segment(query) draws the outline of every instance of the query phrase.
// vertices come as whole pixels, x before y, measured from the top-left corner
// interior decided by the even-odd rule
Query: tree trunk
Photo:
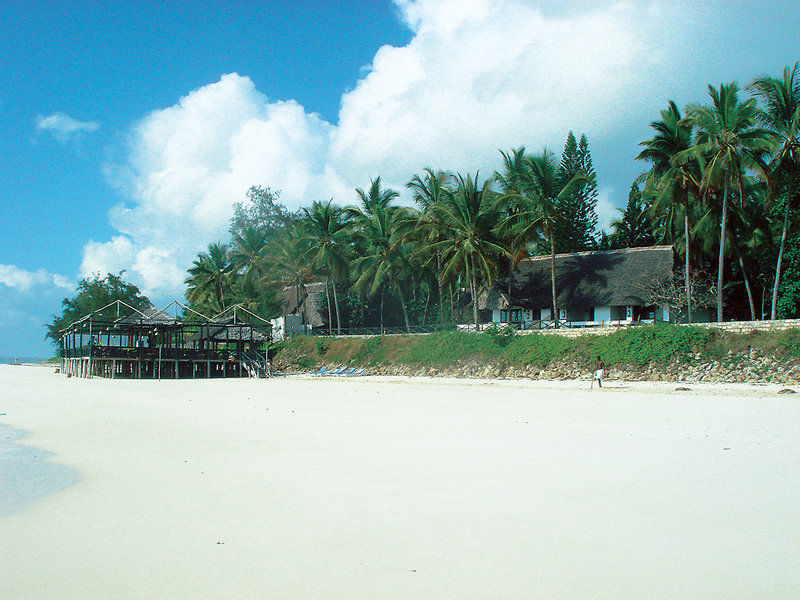
[[[777,261],[775,276],[775,281],[773,291],[770,318],[774,321],[777,317],[777,307],[778,293],[780,282],[783,252],[784,253],[786,239],[788,234],[790,209],[792,198],[791,186],[788,190],[785,206],[782,234]]]
[[[509,274],[508,292],[507,296],[508,306],[508,321],[511,325],[511,314],[513,303],[513,281],[514,283],[513,274],[513,265]]]
[[[381,335],[384,335],[384,298],[385,290],[383,286],[381,288],[380,318],[380,327]]]
[[[217,280],[217,295],[220,308],[221,306],[221,311],[224,311],[226,308],[223,297],[222,282],[219,280]]]
[[[724,273],[724,260],[726,241],[726,236],[728,201],[728,181],[726,177],[724,185],[722,214],[721,221],[718,266],[717,291],[717,322],[723,322],[723,295]]]
[[[473,299],[473,314],[475,327],[476,331],[479,330],[479,320],[477,298],[477,282],[475,276],[473,272],[471,279],[471,283]]]
[[[453,282],[451,281],[448,286],[449,292],[450,317],[450,322],[455,322],[454,309],[454,301]]]
[[[476,332],[479,328],[478,304],[477,293],[477,284],[476,277],[471,258],[468,258],[468,268],[469,272],[468,275],[470,283],[473,309],[473,316]]]
[[[405,302],[401,287],[398,283],[397,289],[398,293],[400,299],[404,317],[407,333],[410,333],[410,326],[407,313]]]
[[[337,335],[341,335],[341,325],[340,312],[336,287],[335,281],[332,280],[333,295],[334,299],[334,304],[336,313],[337,327]]]
[[[685,287],[687,306],[688,322],[692,324],[693,320],[691,297],[690,270],[690,255],[689,232],[688,199],[684,206],[685,210],[684,228],[685,238]]]
[[[551,282],[552,300],[553,314],[551,315],[555,328],[559,327],[556,288],[555,265],[555,259],[554,238],[552,228],[549,228],[548,235],[551,248]]]
[[[332,317],[333,316],[331,308],[330,295],[330,280],[329,276],[326,280],[326,296],[328,316],[328,329],[331,334],[333,330]]]
[[[737,248],[737,255],[740,267],[743,277],[748,298],[751,315],[751,320],[755,321],[756,317],[755,306],[750,283],[742,256]]]
[[[430,302],[432,287],[430,284],[430,281],[428,281],[428,284],[425,301],[421,318],[421,325],[425,325],[427,318],[427,310],[428,312]]]
[[[438,295],[439,305],[440,319],[440,323],[444,323],[444,300],[442,282],[441,278],[442,276],[441,261],[441,257],[437,252],[436,256],[437,264],[437,275]]]

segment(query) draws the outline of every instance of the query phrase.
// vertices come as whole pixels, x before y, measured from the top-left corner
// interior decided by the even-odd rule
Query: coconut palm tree
[[[431,168],[425,168],[423,178],[416,174],[405,186],[412,190],[413,200],[420,210],[407,212],[410,218],[407,224],[408,230],[407,237],[417,249],[414,254],[421,262],[424,267],[435,261],[436,277],[438,289],[440,316],[440,321],[444,323],[444,311],[441,251],[426,252],[432,242],[446,240],[447,233],[446,228],[437,219],[437,214],[434,207],[450,199],[452,192],[450,186],[452,179],[452,175],[443,171],[434,172]]]
[[[687,304],[688,321],[693,322],[691,295],[690,270],[690,194],[699,188],[699,172],[697,158],[686,156],[686,152],[692,145],[692,122],[683,119],[675,102],[670,100],[667,108],[661,111],[661,119],[650,124],[656,133],[654,137],[639,144],[644,147],[636,159],[650,162],[652,166],[645,182],[645,194],[653,198],[653,212],[668,219],[679,211],[683,213],[684,245],[684,275]]]
[[[267,237],[263,229],[251,225],[232,233],[232,246],[230,252],[230,259],[235,269],[240,270],[243,276],[260,276],[263,272],[263,257],[266,247]]]
[[[363,214],[357,222],[357,229],[354,234],[363,249],[363,254],[353,261],[353,269],[358,276],[353,287],[364,296],[372,297],[381,291],[381,330],[383,330],[383,316],[384,292],[387,287],[394,289],[400,298],[406,329],[410,333],[410,326],[402,282],[407,276],[410,254],[404,243],[403,229],[402,224],[410,218],[401,210],[391,210],[399,207],[388,207],[378,208],[370,214]]]
[[[348,232],[344,211],[333,203],[332,199],[325,203],[317,201],[313,202],[311,207],[302,209],[303,218],[302,223],[311,251],[310,257],[313,264],[326,268],[328,283],[333,282],[333,293],[337,324],[337,334],[341,335],[341,322],[336,283],[337,279],[342,279],[348,270],[347,257]]]
[[[499,177],[505,190],[502,199],[509,212],[501,224],[501,231],[508,235],[514,249],[524,249],[532,242],[541,238],[549,248],[551,264],[552,319],[554,327],[558,327],[558,314],[555,269],[555,229],[562,216],[561,207],[564,201],[573,191],[586,183],[587,178],[580,172],[566,182],[559,175],[558,163],[553,153],[545,149],[539,154],[530,156],[525,154],[524,147],[507,154],[502,153],[505,171]]]
[[[463,272],[469,284],[472,302],[474,323],[477,329],[479,322],[478,307],[479,281],[489,284],[496,278],[501,260],[510,259],[511,255],[496,229],[497,224],[503,216],[503,205],[501,196],[492,190],[489,179],[480,186],[477,172],[475,176],[456,174],[454,192],[431,207],[434,217],[447,233],[446,238],[429,243],[426,247],[433,252],[441,252],[444,266],[442,280],[453,281]]]
[[[233,269],[227,245],[219,243],[212,243],[208,247],[206,252],[200,253],[193,262],[193,266],[188,270],[189,276],[185,281],[188,286],[186,294],[187,299],[190,303],[207,309],[213,312],[221,312],[227,308],[226,300],[230,290],[231,273]]]
[[[268,249],[265,253],[265,260],[266,278],[269,284],[282,287],[287,286],[293,288],[295,293],[295,306],[300,307],[301,295],[305,296],[305,285],[313,281],[319,275],[311,259],[312,249],[305,231],[304,232],[298,222],[283,231],[278,238],[271,242]],[[305,322],[309,318],[305,309]]]
[[[715,201],[720,196],[712,191],[721,189],[720,229],[717,286],[717,319],[720,323],[723,319],[724,258],[726,253],[728,206],[731,189],[738,190],[740,199],[744,199],[743,184],[747,170],[756,170],[765,174],[767,169],[763,159],[773,144],[771,135],[765,130],[756,126],[758,116],[755,98],[740,102],[738,84],[734,82],[729,84],[721,84],[719,90],[709,85],[709,92],[712,102],[711,106],[689,105],[686,120],[696,128],[695,146],[676,157],[676,164],[693,157],[703,159],[704,167],[699,192],[708,201]]]
[[[783,194],[784,207],[783,224],[775,274],[771,305],[770,318],[775,320],[777,312],[778,291],[780,286],[782,262],[790,223],[790,214],[795,203],[797,191],[800,186],[800,63],[796,63],[792,68],[785,67],[781,78],[775,78],[765,75],[755,80],[750,87],[756,97],[764,103],[764,109],[758,113],[758,119],[777,139],[777,148],[770,166],[770,172],[776,184],[776,189]]]
[[[383,210],[389,210],[393,209],[392,202],[399,196],[396,191],[386,188],[382,188],[381,183],[381,178],[380,176],[370,181],[370,185],[366,190],[359,188],[355,189],[356,194],[360,201],[360,210],[365,214],[371,214]]]
[[[381,295],[380,311],[381,331],[383,331],[383,317],[384,299],[386,288],[395,290],[400,300],[407,331],[411,331],[402,281],[406,278],[410,255],[406,243],[409,231],[414,220],[411,211],[392,204],[399,194],[395,191],[381,186],[381,180],[378,176],[370,184],[366,191],[359,188],[355,190],[359,201],[358,205],[345,208],[348,217],[353,243],[359,250],[359,257],[353,261],[353,268],[356,274],[355,288],[362,296],[372,297],[380,291]]]

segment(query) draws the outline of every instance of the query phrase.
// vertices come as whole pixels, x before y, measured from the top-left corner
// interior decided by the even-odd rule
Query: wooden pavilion
[[[269,322],[237,304],[210,318],[176,301],[161,310],[152,307],[138,309],[118,300],[77,320],[60,331],[61,372],[71,376],[150,379],[175,378],[264,377],[269,375],[267,347],[272,338]]]

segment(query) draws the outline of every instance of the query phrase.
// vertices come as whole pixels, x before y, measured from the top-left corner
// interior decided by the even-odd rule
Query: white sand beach
[[[589,390],[589,382],[550,382],[379,378],[149,381],[68,379],[44,367],[0,366],[0,424],[31,434],[19,443],[53,453],[47,460],[77,470],[80,481],[0,520],[0,599],[263,599],[504,598],[547,599],[796,599],[800,581],[800,395],[779,395],[777,386],[679,384],[692,389],[676,393],[674,384],[607,382],[603,390]]]

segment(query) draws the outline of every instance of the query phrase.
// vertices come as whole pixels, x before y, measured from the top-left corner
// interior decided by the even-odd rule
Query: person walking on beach
[[[605,365],[599,355],[596,362],[594,378],[592,380],[592,388],[594,380],[597,380],[599,387],[602,387],[602,377],[603,379]]]

